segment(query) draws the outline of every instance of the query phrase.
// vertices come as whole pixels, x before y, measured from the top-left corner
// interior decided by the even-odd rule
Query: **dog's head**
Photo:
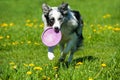
[[[61,28],[61,26],[64,21],[65,17],[68,13],[69,11],[68,4],[66,3],[62,3],[60,6],[56,7],[51,7],[44,3],[42,6],[43,13],[45,18],[46,18],[47,24],[47,26],[52,26],[55,30],[57,33]]]

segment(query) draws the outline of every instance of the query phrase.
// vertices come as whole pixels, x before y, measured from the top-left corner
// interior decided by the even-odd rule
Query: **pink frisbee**
[[[57,45],[60,41],[62,37],[61,31],[57,32],[55,32],[53,28],[47,28],[42,34],[42,38],[41,36],[42,40],[42,41],[46,46],[51,47]]]

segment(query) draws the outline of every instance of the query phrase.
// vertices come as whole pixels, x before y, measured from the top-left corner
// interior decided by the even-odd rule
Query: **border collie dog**
[[[59,29],[62,33],[62,38],[59,44],[60,45],[60,49],[61,53],[60,55],[59,62],[63,62],[65,59],[67,54],[70,53],[70,55],[68,59],[69,64],[72,60],[74,52],[78,49],[79,46],[81,46],[83,39],[82,31],[83,25],[83,21],[81,16],[79,12],[74,10],[71,10],[68,4],[69,3],[62,3],[60,6],[56,7],[51,7],[44,3],[42,5],[43,16],[42,14],[42,19],[44,23],[44,28],[48,27],[49,26],[53,28],[56,32],[59,32]],[[51,60],[55,57],[53,51],[55,46],[53,47],[48,47],[48,58]]]

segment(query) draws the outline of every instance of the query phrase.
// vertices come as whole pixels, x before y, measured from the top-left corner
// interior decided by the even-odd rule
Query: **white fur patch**
[[[61,23],[62,22],[58,19],[62,16],[61,14],[58,10],[58,8],[56,7],[51,8],[53,9],[49,14],[50,18],[54,18],[55,21],[52,27],[55,28],[56,27],[60,29]]]
[[[48,56],[49,60],[53,60],[55,56],[54,55],[52,52],[48,52]]]

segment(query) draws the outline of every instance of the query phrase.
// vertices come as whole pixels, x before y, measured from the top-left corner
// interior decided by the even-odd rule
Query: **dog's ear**
[[[68,7],[68,3],[62,3],[58,8],[63,15],[66,15],[68,12],[69,8]]]
[[[44,3],[42,5],[42,10],[44,15],[48,15],[48,13],[53,9],[51,7]]]

